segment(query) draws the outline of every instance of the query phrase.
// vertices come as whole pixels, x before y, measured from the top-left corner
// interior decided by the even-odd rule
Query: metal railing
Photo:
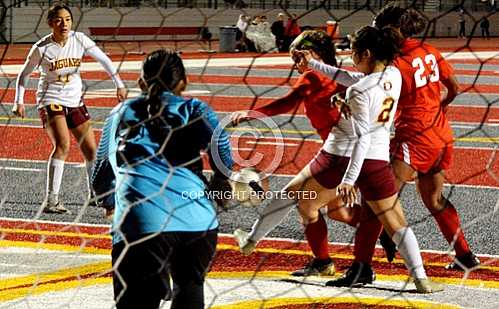
[[[166,8],[209,8],[213,9],[228,8],[253,9],[285,9],[308,10],[323,7],[329,10],[337,10],[376,9],[380,8],[391,0],[67,0],[62,2],[66,3],[71,6],[88,7],[131,7],[154,6]],[[465,10],[472,11],[485,11],[495,9],[491,7],[491,1],[461,0],[439,0],[439,11],[446,11],[454,9],[461,5]],[[13,7],[32,6],[47,6],[60,1],[44,0],[12,0],[9,5]],[[412,5],[418,9],[425,10],[425,0],[405,0],[406,4]]]

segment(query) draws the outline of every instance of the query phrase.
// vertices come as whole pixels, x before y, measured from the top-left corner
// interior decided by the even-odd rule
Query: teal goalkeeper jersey
[[[175,96],[168,92],[164,92],[161,97],[160,117],[150,117],[144,105],[145,97],[141,96],[127,101],[115,108],[106,121],[98,150],[96,165],[92,179],[94,188],[99,195],[114,190],[115,213],[113,219],[113,243],[128,239],[135,239],[144,234],[174,231],[205,231],[219,227],[215,209],[212,202],[203,194],[206,188],[206,184],[202,171],[201,150],[210,153],[210,143],[213,133],[219,122],[213,110],[202,101]],[[218,151],[225,167],[231,170],[233,165],[229,138],[223,129],[220,136],[216,139]]]

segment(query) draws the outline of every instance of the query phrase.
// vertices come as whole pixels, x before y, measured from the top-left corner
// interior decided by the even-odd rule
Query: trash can
[[[238,28],[233,26],[222,26],[224,27],[220,27],[219,44],[219,51],[222,52],[235,52],[236,44],[236,37]]]

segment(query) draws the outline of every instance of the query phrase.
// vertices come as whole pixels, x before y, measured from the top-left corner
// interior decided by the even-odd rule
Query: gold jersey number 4
[[[71,74],[65,74],[61,75],[58,75],[57,77],[57,81],[59,81],[65,84],[70,82],[71,78],[70,77]]]

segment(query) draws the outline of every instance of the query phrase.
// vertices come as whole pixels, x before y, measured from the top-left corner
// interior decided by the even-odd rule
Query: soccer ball
[[[259,205],[263,202],[266,192],[268,188],[268,180],[261,175],[255,168],[243,168],[238,171],[233,173],[231,177],[233,190],[233,197],[243,206],[250,207],[254,207]]]

